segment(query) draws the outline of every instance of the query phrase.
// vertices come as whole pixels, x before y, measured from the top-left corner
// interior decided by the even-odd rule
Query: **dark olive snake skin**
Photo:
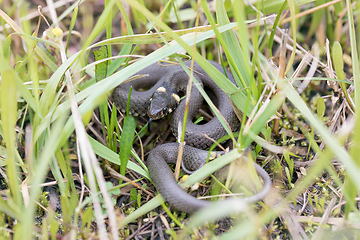
[[[146,75],[136,80],[119,85],[114,91],[111,96],[111,100],[124,112],[127,102],[130,86],[134,87],[133,88],[130,101],[130,114],[135,116],[142,115],[146,115],[152,95],[159,87],[163,87],[168,91],[185,91],[189,77],[180,65],[164,64],[156,63],[138,72],[137,75]],[[177,209],[189,213],[191,213],[201,208],[208,206],[210,202],[198,199],[188,194],[178,185],[170,168],[167,163],[176,163],[178,152],[178,143],[167,143],[154,148],[151,152],[147,160],[147,165],[151,178],[160,194],[173,206]],[[196,170],[206,162],[208,151],[200,150],[209,148],[213,143],[206,135],[213,139],[217,140],[227,134],[219,120],[215,117],[205,124],[199,125],[195,125],[192,121],[202,104],[203,98],[195,85],[193,83],[185,134],[185,140],[186,144],[183,155],[183,163],[187,169]],[[210,89],[215,96],[217,104],[219,110],[233,131],[237,130],[240,123],[235,114],[228,96],[221,90],[197,63],[194,63],[194,77],[204,86]],[[256,170],[264,182],[264,186],[262,190],[251,197],[243,198],[246,202],[256,202],[264,198],[271,187],[271,180],[267,173],[258,165],[254,163]],[[174,110],[171,120],[171,128],[174,135],[178,138],[178,125],[182,126],[185,106],[185,101],[181,101],[176,110]],[[217,63],[210,61],[209,62],[224,74],[223,67]],[[232,74],[227,71],[226,75],[234,84],[235,82]],[[135,89],[150,87],[153,86],[149,90],[140,92]],[[190,61],[185,64],[190,67]]]

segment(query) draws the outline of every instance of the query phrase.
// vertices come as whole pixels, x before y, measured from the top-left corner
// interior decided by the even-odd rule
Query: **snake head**
[[[174,93],[171,94],[167,93],[166,89],[163,87],[161,87],[155,91],[150,99],[150,101],[148,111],[148,116],[154,120],[159,119],[174,111],[179,103],[180,99],[178,95]]]

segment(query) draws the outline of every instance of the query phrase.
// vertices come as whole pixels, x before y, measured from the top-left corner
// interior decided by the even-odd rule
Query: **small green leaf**
[[[88,228],[88,230],[91,226],[93,211],[92,207],[89,207],[85,210],[84,211],[82,215],[82,229]]]
[[[107,75],[108,61],[104,61],[97,64],[96,63],[95,69],[96,81],[100,81],[105,78],[106,78]],[[108,57],[108,53],[107,46],[102,46],[98,49],[100,50],[94,50],[93,52],[95,59],[95,61],[100,61],[107,58]]]
[[[133,202],[134,200],[133,207],[136,207],[137,195],[137,190],[134,188],[133,187],[130,191],[130,202]]]
[[[343,64],[344,66],[343,59],[343,53],[342,48],[339,42],[334,42],[332,52],[332,57],[333,63],[337,77],[340,79],[344,80],[345,79],[345,75],[343,69]]]
[[[341,46],[339,42],[334,42],[333,48],[332,51],[332,56],[334,68],[338,79],[343,80],[345,80],[345,74],[343,70],[344,63],[343,60],[343,51]],[[355,106],[353,105],[353,101],[351,101],[350,97],[347,91],[346,84],[343,82],[339,82],[339,84],[348,102],[353,110],[355,110]]]
[[[322,207],[320,209],[323,214],[325,207],[325,199],[326,201],[325,197],[322,197],[319,201],[319,205]]]
[[[136,122],[134,117],[130,116],[126,116],[124,119],[123,129],[120,140],[120,151],[119,155],[120,161],[120,174],[125,175],[126,170],[128,161],[130,157],[131,150],[135,132],[134,131],[136,127]]]
[[[323,98],[319,97],[321,98],[318,98],[317,103],[317,114],[319,118],[319,119],[323,119],[325,112],[325,107],[326,109],[325,104]]]
[[[118,188],[114,188],[114,187],[113,183],[109,182],[106,182],[106,185],[109,193],[115,195],[119,195],[121,192],[122,191]]]
[[[283,168],[279,160],[276,159],[274,163],[275,172],[280,173],[283,171]]]
[[[294,162],[291,158],[290,160],[290,156],[296,156],[296,155],[288,151],[284,151],[284,158],[288,165],[291,173],[291,178],[294,170]]]
[[[105,182],[107,190],[108,189],[109,189],[113,188],[113,184],[110,182]]]
[[[141,207],[141,193],[138,193],[137,196],[137,203],[138,207]]]
[[[8,60],[10,60],[11,52],[10,53],[11,47],[12,37],[10,36],[8,36],[5,40],[3,44],[3,51],[4,57]]]

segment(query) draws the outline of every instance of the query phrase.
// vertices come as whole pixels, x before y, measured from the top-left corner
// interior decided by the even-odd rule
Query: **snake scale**
[[[157,119],[169,113],[173,113],[170,124],[172,131],[176,138],[178,137],[178,125],[182,126],[185,106],[185,101],[180,101],[179,92],[185,92],[189,80],[189,76],[180,65],[155,63],[136,73],[140,78],[117,86],[111,95],[111,99],[122,112],[125,112],[130,87],[133,86],[130,102],[130,114],[136,116],[149,114],[150,119]],[[209,201],[200,200],[188,194],[178,185],[168,164],[176,162],[179,147],[178,143],[167,143],[156,147],[150,153],[147,160],[147,165],[150,176],[157,189],[169,204],[179,210],[189,213],[193,212],[209,205]],[[193,82],[185,135],[185,145],[182,162],[186,169],[195,170],[205,164],[208,151],[202,150],[210,147],[213,143],[212,139],[216,140],[227,134],[217,117],[212,118],[209,122],[200,125],[196,124],[192,121],[202,104],[203,98]],[[195,77],[201,86],[211,89],[216,99],[218,109],[231,128],[232,131],[236,131],[240,122],[236,116],[228,96],[224,93],[198,64],[194,63],[193,69]],[[268,192],[271,186],[271,181],[269,175],[258,165],[254,163],[255,169],[264,181],[264,186],[262,190],[254,195],[243,199],[248,202],[255,202],[261,200]],[[215,67],[224,74],[224,68],[216,62],[208,61]],[[226,71],[226,76],[235,84],[234,77],[230,72]],[[137,91],[137,89],[151,87],[145,91]],[[191,61],[184,64],[190,68]]]

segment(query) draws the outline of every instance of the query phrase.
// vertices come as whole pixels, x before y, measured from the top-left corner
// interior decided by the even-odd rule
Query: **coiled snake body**
[[[160,64],[156,63],[136,73],[139,75],[146,75],[139,79],[119,85],[112,94],[111,98],[116,105],[124,112],[126,107],[130,86],[133,86],[130,102],[130,114],[135,116],[148,114],[150,118],[157,119],[169,113],[173,112],[170,125],[174,135],[178,138],[178,126],[182,126],[185,106],[185,100],[179,103],[180,99],[178,95],[178,91],[185,91],[188,82],[189,76],[180,65]],[[174,177],[173,173],[167,164],[176,162],[179,147],[177,143],[166,143],[155,148],[151,151],[147,160],[147,164],[150,176],[161,195],[173,206],[179,210],[189,213],[196,211],[200,208],[208,206],[211,202],[200,200],[188,194],[179,187]],[[227,134],[217,117],[215,117],[205,124],[201,125],[196,125],[192,121],[202,104],[203,98],[194,83],[191,92],[191,98],[189,106],[185,137],[186,144],[183,155],[183,163],[186,168],[191,170],[195,170],[202,166],[206,161],[208,151],[200,150],[209,148],[213,143],[212,139],[216,140]],[[228,97],[214,82],[198,64],[194,63],[194,77],[198,80],[200,84],[210,89],[215,96],[218,109],[234,132],[238,127],[239,122],[235,114],[230,101]],[[262,190],[253,196],[243,199],[250,202],[255,202],[261,200],[267,193],[271,185],[271,181],[267,173],[258,165],[254,163],[256,171],[262,178],[264,182],[264,186]],[[224,74],[223,66],[211,61],[209,62]],[[234,84],[235,82],[232,74],[227,71],[226,75]],[[152,86],[149,90],[141,92],[135,90],[146,87]],[[191,62],[187,62],[186,66],[190,67]]]

